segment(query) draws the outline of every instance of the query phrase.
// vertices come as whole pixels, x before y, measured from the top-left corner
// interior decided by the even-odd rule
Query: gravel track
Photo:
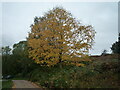
[[[25,80],[12,80],[14,85],[13,88],[40,88],[40,87],[33,83],[29,81]]]

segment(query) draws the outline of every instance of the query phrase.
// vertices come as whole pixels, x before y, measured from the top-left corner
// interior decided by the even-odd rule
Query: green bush
[[[87,88],[112,88],[119,87],[117,75],[118,75],[118,72],[114,73],[114,69],[118,71],[119,70],[118,68],[119,64],[115,61],[116,60],[110,59],[110,61],[93,61],[93,63],[89,64],[84,67],[79,67],[71,65],[62,65],[62,68],[60,68],[58,64],[58,67],[57,65],[53,67],[38,67],[34,70],[32,71],[32,75],[31,80],[37,82],[42,86],[48,88]],[[106,63],[109,63],[107,66]]]

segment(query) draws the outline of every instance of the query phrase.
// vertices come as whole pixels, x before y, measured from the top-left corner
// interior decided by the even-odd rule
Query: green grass
[[[12,88],[13,84],[12,80],[10,79],[11,80],[3,81],[2,82],[2,87],[3,89],[8,88]]]
[[[22,77],[15,77],[11,80],[28,80],[28,78]]]
[[[7,81],[2,81],[2,86],[3,90],[5,89],[6,90],[8,88],[12,88],[13,84],[12,80],[29,80],[27,78],[21,77],[14,77],[14,78],[6,80]]]

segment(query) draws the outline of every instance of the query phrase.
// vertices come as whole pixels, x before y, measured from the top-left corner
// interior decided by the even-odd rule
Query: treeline
[[[28,59],[28,52],[27,41],[21,41],[18,43],[13,45],[13,50],[8,46],[2,47],[2,72],[3,76],[8,75],[18,75],[25,76],[25,74],[30,72],[30,71],[34,69],[34,65],[35,67],[36,65],[33,60],[32,61],[29,57]]]
[[[38,67],[39,67],[41,66],[37,64],[33,61],[35,60],[30,59],[28,54],[28,50],[27,41],[21,41],[18,43],[13,45],[13,50],[8,46],[3,47],[1,48],[2,54],[2,74],[5,75],[10,75],[8,74],[12,75],[16,75],[27,76],[25,75],[31,72],[31,71]],[[119,35],[119,40],[114,43],[113,44],[111,48],[112,52],[112,53],[116,54],[120,54],[120,33]]]
[[[112,52],[115,53],[120,54],[120,32],[119,34],[118,41],[117,41],[114,43],[113,44],[111,48]]]

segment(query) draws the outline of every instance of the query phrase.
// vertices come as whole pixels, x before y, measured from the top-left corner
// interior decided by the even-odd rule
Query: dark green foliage
[[[13,55],[9,52],[11,52],[11,48],[8,46],[4,47],[2,47],[2,73],[3,75],[7,75],[11,74],[12,75],[16,74],[19,69],[18,65],[16,61],[13,57]]]
[[[20,78],[23,77],[27,78],[27,79],[37,83],[43,87],[50,88],[91,88],[120,88],[118,78],[120,70],[118,59],[119,54],[104,55],[100,57],[92,57],[93,61],[89,62],[80,62],[82,63],[86,65],[87,66],[82,67],[78,67],[73,65],[64,65],[64,63],[61,63],[54,66],[49,67],[49,68],[46,66],[40,66],[39,64],[35,64],[32,60],[28,58],[28,54],[27,49],[28,51],[27,43],[26,41],[22,41],[14,45],[13,50],[13,54],[9,53],[11,49],[7,49],[6,48],[7,52],[3,54],[2,58],[3,68],[2,67],[3,75],[9,75],[7,74],[14,75],[15,75]],[[7,81],[9,82],[3,82],[4,87],[11,87],[12,84],[11,81]]]
[[[11,48],[8,46],[3,47],[1,48],[2,54],[3,55],[10,55],[11,51]]]
[[[21,70],[21,69],[20,65],[14,57],[13,55],[9,55],[9,56],[4,55],[3,57],[2,55],[2,74],[5,75],[14,75],[20,72]]]
[[[119,34],[118,43],[116,40],[115,44],[114,42],[111,48],[112,52],[115,53],[120,54],[120,32]]]
[[[92,63],[87,65],[84,67],[78,67],[70,65],[66,66],[62,65],[62,68],[61,68],[58,66],[53,67],[49,68],[45,67],[39,67],[32,71],[32,75],[30,79],[30,80],[34,82],[38,82],[42,87],[51,88],[117,88],[119,87],[118,78],[117,76],[119,75],[118,71],[120,70],[118,62],[118,59],[116,59],[109,57],[105,56],[100,57],[100,58],[93,61],[92,62]],[[105,59],[104,60],[104,61],[101,60]]]
[[[27,41],[21,41],[18,43],[13,45],[13,47],[12,54],[9,53],[11,49],[10,49],[6,49],[6,47],[3,47],[4,54],[2,56],[2,69],[3,75],[10,75],[8,74],[12,75],[16,75],[20,73],[21,73],[21,76],[25,76],[27,73],[32,72],[30,71],[34,69],[34,65],[37,65],[29,58],[28,57],[28,52]],[[8,48],[10,46],[7,47]]]
[[[106,55],[107,54],[107,50],[103,50],[102,54],[100,55]]]
[[[5,90],[12,88],[13,84],[14,83],[10,80],[6,81],[2,81],[2,89]]]

